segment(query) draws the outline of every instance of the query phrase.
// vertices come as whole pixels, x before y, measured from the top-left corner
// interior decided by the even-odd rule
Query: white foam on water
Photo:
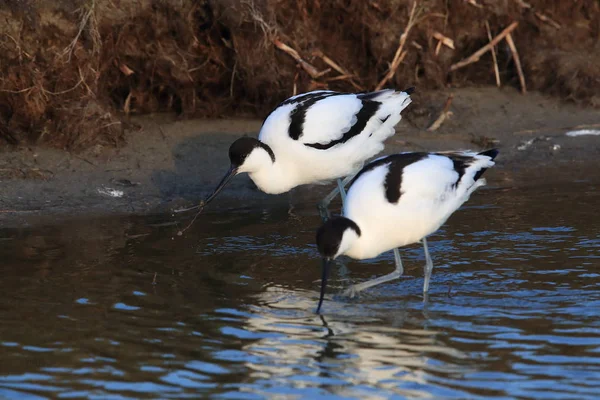
[[[583,130],[578,130],[570,131],[566,133],[566,136],[574,137],[588,135],[600,135],[600,130],[590,129],[581,129]]]
[[[97,190],[100,194],[112,197],[119,198],[123,196],[124,192],[123,191],[104,187],[106,188],[98,188]]]

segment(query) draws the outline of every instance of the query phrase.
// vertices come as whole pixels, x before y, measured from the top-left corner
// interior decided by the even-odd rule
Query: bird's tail
[[[486,156],[490,158],[482,168],[477,171],[474,176],[474,181],[478,181],[485,171],[489,168],[495,165],[494,160],[500,152],[496,149],[491,149],[489,150],[483,151],[478,153],[478,155],[481,155]]]
[[[399,91],[392,89],[385,89],[377,91],[364,93],[359,94],[358,97],[362,100],[370,100],[379,102],[384,103],[388,101],[395,101],[400,100],[409,99],[409,101],[406,105],[410,104],[410,95],[415,91],[415,87],[409,87],[403,91]]]
[[[381,104],[377,114],[380,115],[399,115],[412,101],[409,95],[414,92],[414,86],[403,91],[398,91],[391,89],[386,89],[374,92],[366,93],[359,95],[360,100],[369,100],[377,102]]]

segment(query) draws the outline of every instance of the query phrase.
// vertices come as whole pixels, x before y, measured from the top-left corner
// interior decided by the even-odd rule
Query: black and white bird
[[[204,202],[202,206],[210,202],[236,174],[247,173],[261,191],[270,194],[285,193],[297,186],[305,184],[324,183],[337,179],[338,187],[320,203],[320,210],[324,210],[339,190],[344,200],[344,186],[362,167],[366,161],[383,150],[385,140],[395,133],[395,126],[401,119],[401,113],[411,102],[410,95],[415,88],[411,88],[402,92],[389,89],[375,92],[353,94],[322,90],[296,95],[282,102],[265,120],[260,131],[258,138],[244,137],[236,140],[229,148],[230,168],[215,190]]]
[[[499,152],[495,149],[478,153],[469,151],[432,153],[412,152],[390,155],[375,160],[365,166],[350,183],[343,210],[343,216],[329,219],[317,231],[316,239],[318,250],[323,258],[321,292],[317,310],[319,312],[323,301],[330,263],[342,254],[360,260],[376,257],[386,251],[394,250],[396,269],[390,274],[352,286],[344,292],[351,295],[376,285],[396,279],[402,275],[403,268],[397,248],[403,246],[422,241],[426,260],[423,292],[427,294],[433,266],[427,245],[426,237],[438,230],[459,207],[468,200],[472,192],[486,183],[481,177],[486,169],[495,165],[494,160]]]

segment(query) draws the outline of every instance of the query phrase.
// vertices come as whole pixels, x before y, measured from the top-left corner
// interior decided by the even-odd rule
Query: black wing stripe
[[[305,93],[298,95],[295,97],[289,98],[282,102],[278,107],[284,106],[285,105],[299,103],[308,100],[312,99],[312,98],[321,96],[325,94],[332,93],[331,91],[319,91],[315,92],[311,92]]]
[[[380,166],[390,164],[389,169],[384,182],[384,186],[386,198],[389,202],[394,204],[399,201],[401,194],[402,175],[404,168],[429,156],[429,153],[423,152],[411,152],[413,153],[395,154],[373,161],[365,166],[359,172],[352,180],[349,185],[349,188],[365,173],[370,171]]]
[[[357,97],[362,100],[374,100],[378,97],[383,93],[393,91],[390,89],[385,89],[381,90],[372,92],[365,92],[357,93]],[[409,95],[411,94],[415,91],[415,87],[410,87],[402,91],[403,92]],[[394,91],[394,93],[398,93],[400,92]]]
[[[415,152],[409,153],[395,154],[373,161],[362,168],[349,184],[348,189],[365,173],[370,171],[380,166],[390,164],[384,182],[384,188],[387,201],[393,204],[397,204],[401,197],[402,193],[402,177],[405,168],[410,165],[426,158],[433,154],[440,155],[451,159],[455,170],[459,173],[458,181],[454,184],[455,188],[464,174],[466,169],[469,165],[466,161],[473,161],[473,157],[466,156],[458,154]],[[489,156],[493,160],[498,154],[498,149],[487,150],[478,154]],[[475,174],[474,179],[476,182],[486,170],[488,168],[483,168]]]
[[[401,192],[402,178],[404,170],[407,166],[417,162],[429,156],[429,153],[409,153],[405,154],[401,154],[392,161],[389,167],[384,183],[386,199],[393,204],[397,204],[401,196]]]
[[[385,92],[389,92],[391,90],[387,89],[383,89],[385,90],[381,90],[372,92],[365,92],[359,93],[357,94],[357,98],[367,101],[372,101],[383,93]]]
[[[311,96],[308,96],[291,111],[290,116],[290,124],[288,131],[289,136],[294,140],[298,140],[303,134],[303,127],[308,109],[317,102],[325,98],[343,94],[344,93],[333,92],[328,93],[316,93]]]
[[[362,101],[362,106],[356,115],[356,122],[340,139],[331,141],[331,142],[324,144],[319,143],[305,144],[306,146],[321,150],[329,149],[338,144],[345,143],[353,137],[359,135],[365,128],[370,119],[376,114],[382,103],[371,101]]]

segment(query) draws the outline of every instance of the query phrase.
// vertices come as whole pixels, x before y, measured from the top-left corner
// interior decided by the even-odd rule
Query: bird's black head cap
[[[333,259],[338,252],[344,233],[347,229],[353,229],[359,237],[361,235],[361,231],[358,225],[353,221],[347,218],[341,217],[337,217],[327,220],[318,230],[316,236],[316,240],[318,251],[324,258]]]
[[[275,157],[273,152],[271,148],[267,145],[259,141],[258,139],[250,137],[243,137],[238,139],[232,143],[229,149],[229,155],[230,161],[233,166],[238,167],[242,165],[250,153],[256,148],[260,147],[266,150],[269,154],[274,163]]]

